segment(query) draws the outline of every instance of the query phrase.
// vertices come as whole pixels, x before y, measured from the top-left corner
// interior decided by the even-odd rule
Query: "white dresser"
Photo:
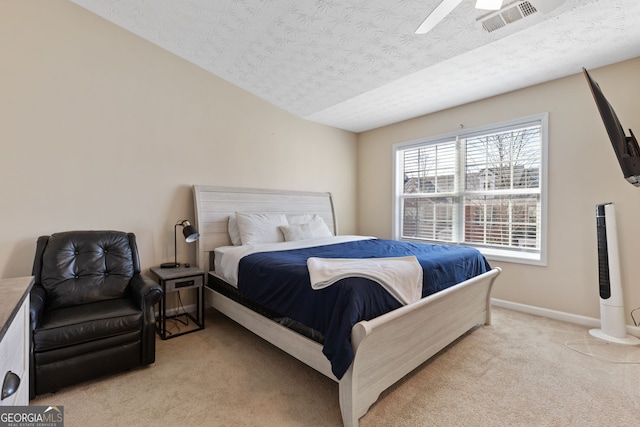
[[[27,406],[29,402],[29,349],[30,345],[29,306],[29,293],[33,284],[33,277],[20,277],[22,278],[0,279],[0,380],[2,387],[0,406]]]

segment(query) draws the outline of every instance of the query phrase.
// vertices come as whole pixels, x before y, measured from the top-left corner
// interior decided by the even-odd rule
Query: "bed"
[[[320,219],[331,235],[338,235],[333,203],[330,193],[219,187],[197,185],[193,187],[196,218],[195,222],[201,236],[197,243],[197,265],[207,273],[206,300],[207,304],[339,384],[339,401],[344,426],[355,426],[383,391],[448,345],[476,326],[490,323],[490,295],[493,282],[500,272],[500,268],[493,268],[441,290],[407,304],[395,304],[390,311],[354,323],[350,328],[350,355],[347,363],[339,370],[323,351],[327,344],[307,333],[270,315],[271,311],[267,302],[265,311],[260,310],[264,301],[258,307],[243,303],[218,285],[227,285],[234,280],[221,272],[223,260],[230,259],[220,247],[234,251],[229,230],[229,218],[243,218],[243,213],[265,215]],[[232,287],[242,288],[244,273],[240,273]],[[352,244],[349,237],[344,244],[358,245],[371,239],[356,238]],[[252,255],[235,257],[243,261],[261,262]],[[304,248],[285,249],[287,255],[299,251],[306,253]],[[387,295],[384,304],[393,305],[388,293],[382,291],[380,295]],[[256,258],[263,258],[263,252],[258,250]],[[274,261],[266,259],[267,266]],[[339,286],[335,284],[326,289]]]

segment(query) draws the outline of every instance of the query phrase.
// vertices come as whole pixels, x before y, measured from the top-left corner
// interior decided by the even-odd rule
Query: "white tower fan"
[[[596,205],[596,220],[598,255],[599,283],[601,329],[590,329],[590,334],[599,339],[615,343],[630,345],[640,344],[640,339],[627,334],[625,322],[624,307],[619,260],[615,208],[613,202]]]

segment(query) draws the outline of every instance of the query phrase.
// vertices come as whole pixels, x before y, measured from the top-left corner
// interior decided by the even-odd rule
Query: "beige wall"
[[[0,204],[0,278],[30,275],[37,236],[72,229],[119,229],[137,234],[143,269],[173,259],[173,225],[178,219],[193,219],[191,185],[196,184],[331,191],[336,199],[340,229],[344,233],[355,233],[356,135],[305,121],[273,106],[65,0],[0,0]],[[182,261],[195,261],[195,245],[177,247]]]
[[[627,312],[640,305],[640,189],[628,184],[623,178],[585,79],[580,74],[367,132],[358,136],[358,233],[391,238],[392,147],[394,143],[447,133],[455,130],[463,123],[466,129],[549,111],[549,153],[548,252],[548,263],[546,267],[493,262],[504,270],[494,291],[494,297],[514,302],[591,317],[599,318],[599,309],[595,230],[595,204],[611,201],[616,205],[623,285]],[[640,130],[640,58],[591,71],[591,75],[599,83],[625,127]],[[627,324],[633,323],[627,314]]]

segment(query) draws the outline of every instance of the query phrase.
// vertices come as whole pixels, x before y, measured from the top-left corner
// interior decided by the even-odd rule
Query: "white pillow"
[[[310,224],[294,224],[287,226],[280,226],[280,230],[284,236],[285,241],[293,241],[309,239],[313,238],[313,232]]]
[[[228,219],[228,231],[229,235],[232,245],[237,246],[242,245],[241,239],[239,233],[236,217],[235,215],[231,215]]]
[[[295,225],[311,223],[311,222],[324,224],[326,226],[323,218],[318,214],[296,214],[294,215],[287,215],[287,220],[289,225]],[[328,226],[327,229],[328,231]],[[328,234],[331,235],[333,234]]]
[[[316,214],[315,214],[312,219],[309,223],[311,225],[314,237],[329,237],[333,235],[325,222],[323,218]]]
[[[289,225],[294,225],[305,224],[311,222],[315,217],[319,217],[319,215],[315,214],[297,214],[295,215],[286,215],[287,219]]]
[[[249,214],[236,212],[236,220],[241,243],[244,245],[248,245],[262,243],[270,243],[283,242],[284,238],[282,233],[279,228],[288,224],[285,214]]]
[[[303,224],[291,224],[287,226],[279,226],[284,236],[285,241],[292,241],[333,236],[323,219],[316,215],[311,222]]]

